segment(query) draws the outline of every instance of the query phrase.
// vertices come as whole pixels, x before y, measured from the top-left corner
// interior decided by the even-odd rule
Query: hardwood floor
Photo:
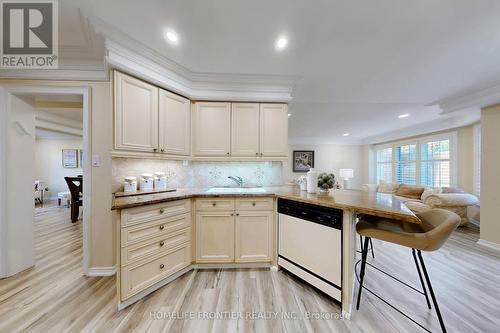
[[[68,208],[51,207],[37,210],[35,224],[36,266],[7,279],[0,280],[0,332],[238,332],[418,332],[422,330],[368,293],[363,293],[361,309],[353,312],[352,320],[338,320],[340,307],[328,297],[282,270],[276,273],[263,269],[210,270],[192,271],[137,303],[119,312],[116,307],[115,277],[87,278],[82,275],[82,233],[81,222],[74,224],[70,223]],[[424,254],[431,279],[449,332],[496,332],[500,326],[500,257],[488,253],[475,245],[478,235],[477,227],[457,230],[446,245],[438,252]],[[434,332],[440,332],[435,312],[427,309],[424,297],[398,284],[371,268],[367,268],[366,286],[377,291],[409,313]],[[374,240],[376,258],[370,262],[419,287],[419,282],[409,250]],[[303,319],[305,313],[327,316],[327,319]],[[170,312],[185,318],[165,318]],[[272,319],[263,319],[258,315],[270,315]],[[207,318],[215,312],[220,318]]]

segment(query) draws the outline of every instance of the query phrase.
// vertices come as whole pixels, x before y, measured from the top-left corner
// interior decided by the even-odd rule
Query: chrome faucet
[[[228,178],[236,182],[239,187],[242,187],[243,185],[243,178],[238,176],[228,176]]]

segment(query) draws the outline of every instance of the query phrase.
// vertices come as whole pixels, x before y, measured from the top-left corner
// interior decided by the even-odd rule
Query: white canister
[[[149,191],[153,190],[154,186],[154,178],[152,174],[148,173],[143,173],[141,176],[140,185],[140,189],[143,191]]]
[[[307,192],[310,193],[316,193],[317,191],[317,181],[318,173],[313,169],[315,168],[310,168],[310,169],[307,173]]]
[[[163,190],[167,189],[167,178],[165,174],[165,172],[155,172],[154,177],[154,188],[157,190]]]
[[[124,192],[130,193],[132,192],[136,192],[137,190],[137,178],[134,176],[129,176],[125,178],[124,185]]]

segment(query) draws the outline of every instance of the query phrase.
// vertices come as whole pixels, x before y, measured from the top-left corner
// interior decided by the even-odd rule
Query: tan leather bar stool
[[[433,304],[437,314],[442,331],[446,332],[445,324],[441,315],[426,267],[422,256],[421,251],[433,251],[437,250],[444,244],[451,234],[460,224],[460,217],[456,214],[447,210],[437,209],[433,209],[416,215],[421,220],[422,224],[409,223],[370,216],[363,216],[357,224],[356,229],[359,235],[364,237],[364,245],[362,248],[362,255],[359,282],[359,288],[356,308],[359,309],[362,290],[365,289],[422,328],[430,333],[429,330],[404,313],[363,285],[370,238],[374,238],[407,247],[412,249],[412,253],[422,286],[423,292],[384,272],[385,274],[390,276],[409,287],[425,295],[429,309],[431,308],[419,264],[415,252],[417,252],[419,261],[432,299]],[[369,265],[383,272],[383,271],[370,264]]]

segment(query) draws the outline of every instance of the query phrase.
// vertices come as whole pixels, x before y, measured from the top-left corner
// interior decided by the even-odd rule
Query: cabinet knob
[[[165,226],[164,225],[160,225],[159,228],[161,230],[163,230]]]
[[[256,203],[254,202],[253,201],[252,206],[256,206]]]
[[[156,152],[157,150],[157,148],[153,148],[153,151]]]
[[[256,151],[255,155],[259,155],[258,151],[257,153]]]
[[[165,211],[162,207],[159,211],[162,215]]]
[[[163,247],[164,245],[164,241],[162,241],[159,243],[160,247]]]
[[[239,216],[241,214],[237,213],[236,212],[236,216]]]
[[[161,152],[164,152],[164,149],[162,147]]]
[[[164,264],[160,264],[159,268],[160,266],[160,269],[163,269],[165,267]]]
[[[227,151],[227,155],[230,155],[229,151],[228,153]]]
[[[214,208],[216,206],[216,202],[213,202],[212,205]]]
[[[231,213],[230,216],[234,216],[234,213]]]

